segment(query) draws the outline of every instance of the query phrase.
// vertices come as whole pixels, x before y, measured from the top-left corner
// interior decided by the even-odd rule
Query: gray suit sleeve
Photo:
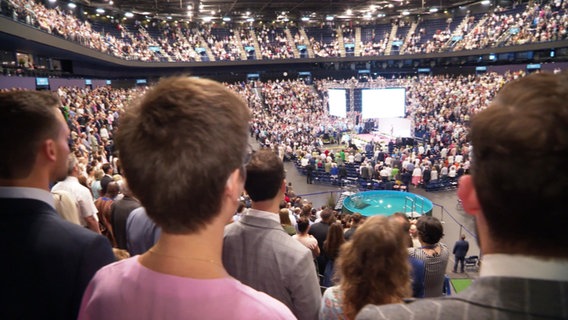
[[[290,277],[295,277],[289,281],[291,285],[290,289],[292,301],[294,308],[292,311],[299,320],[311,320],[318,319],[318,316],[322,297],[318,279],[311,251],[307,247],[302,258],[289,274]]]

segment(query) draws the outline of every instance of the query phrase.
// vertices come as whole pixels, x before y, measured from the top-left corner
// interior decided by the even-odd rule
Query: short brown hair
[[[166,232],[179,234],[196,232],[219,213],[222,196],[228,178],[233,171],[243,165],[248,139],[248,122],[250,118],[250,111],[242,99],[219,83],[210,80],[184,77],[164,78],[146,93],[142,99],[129,107],[121,118],[116,138],[122,164],[131,189],[146,209],[149,216]]]
[[[285,173],[283,164],[279,157],[275,153],[268,149],[262,149],[253,154],[250,161],[246,167],[247,178],[245,184],[245,189],[252,201],[262,201],[272,199],[276,197],[280,189],[285,178]]]
[[[7,179],[19,179],[27,177],[33,167],[39,147],[43,140],[56,137],[60,126],[56,113],[59,102],[58,98],[49,93],[30,91],[13,91],[0,93],[0,149],[9,154],[0,157],[0,178]]]
[[[502,245],[528,254],[556,256],[560,254],[567,257],[568,237],[558,230],[568,229],[568,221],[565,217],[566,207],[565,200],[568,195],[568,175],[562,171],[568,162],[568,73],[564,72],[556,75],[548,73],[533,74],[519,80],[511,82],[502,89],[489,107],[472,118],[470,135],[473,147],[472,178],[478,198],[492,238]]]
[[[341,248],[337,262],[337,269],[340,280],[340,286],[344,295],[344,312],[348,319],[354,319],[356,314],[367,304],[374,304],[378,305],[402,302],[402,298],[411,297],[410,276],[410,267],[408,261],[408,254],[405,242],[404,233],[398,222],[382,216],[371,216],[361,225],[354,234],[351,241],[344,244]]]

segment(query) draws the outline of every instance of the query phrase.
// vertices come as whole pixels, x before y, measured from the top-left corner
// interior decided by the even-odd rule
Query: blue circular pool
[[[405,213],[409,216],[427,215],[431,215],[433,207],[432,202],[427,198],[411,193],[406,192],[381,190],[379,191],[372,191],[360,192],[347,197],[343,203],[343,208],[348,212],[353,213],[357,212],[365,216],[383,215],[387,216],[397,212],[401,212]]]

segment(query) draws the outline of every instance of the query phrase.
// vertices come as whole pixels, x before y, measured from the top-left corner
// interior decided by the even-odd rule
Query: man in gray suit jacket
[[[262,150],[253,154],[252,158],[246,168],[247,176],[245,188],[252,201],[252,207],[238,221],[227,226],[225,230],[223,249],[223,263],[230,275],[259,291],[263,291],[287,305],[298,319],[317,319],[321,301],[321,293],[313,259],[311,251],[297,241],[293,239],[283,230],[279,218],[279,205],[284,196],[286,186],[284,167],[278,156],[269,150]]]
[[[490,106],[472,119],[470,136],[473,144],[472,174],[460,178],[458,195],[463,204],[464,210],[475,217],[481,250],[484,254],[479,278],[467,289],[452,297],[418,301],[404,305],[367,306],[357,315],[358,319],[568,319],[568,237],[557,230],[566,230],[568,223],[565,200],[568,196],[568,174],[560,170],[568,161],[568,73],[555,74],[534,74],[510,83],[501,90]]]

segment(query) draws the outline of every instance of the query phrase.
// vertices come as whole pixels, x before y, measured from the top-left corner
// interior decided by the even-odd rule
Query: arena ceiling
[[[332,21],[352,21],[360,23],[375,21],[379,19],[409,15],[441,13],[459,7],[463,8],[483,1],[459,0],[82,0],[90,6],[103,8],[107,10],[118,10],[152,18],[171,19],[181,19],[199,22],[216,21],[250,22],[254,21],[273,22],[319,22]],[[486,0],[487,6],[501,0]]]

